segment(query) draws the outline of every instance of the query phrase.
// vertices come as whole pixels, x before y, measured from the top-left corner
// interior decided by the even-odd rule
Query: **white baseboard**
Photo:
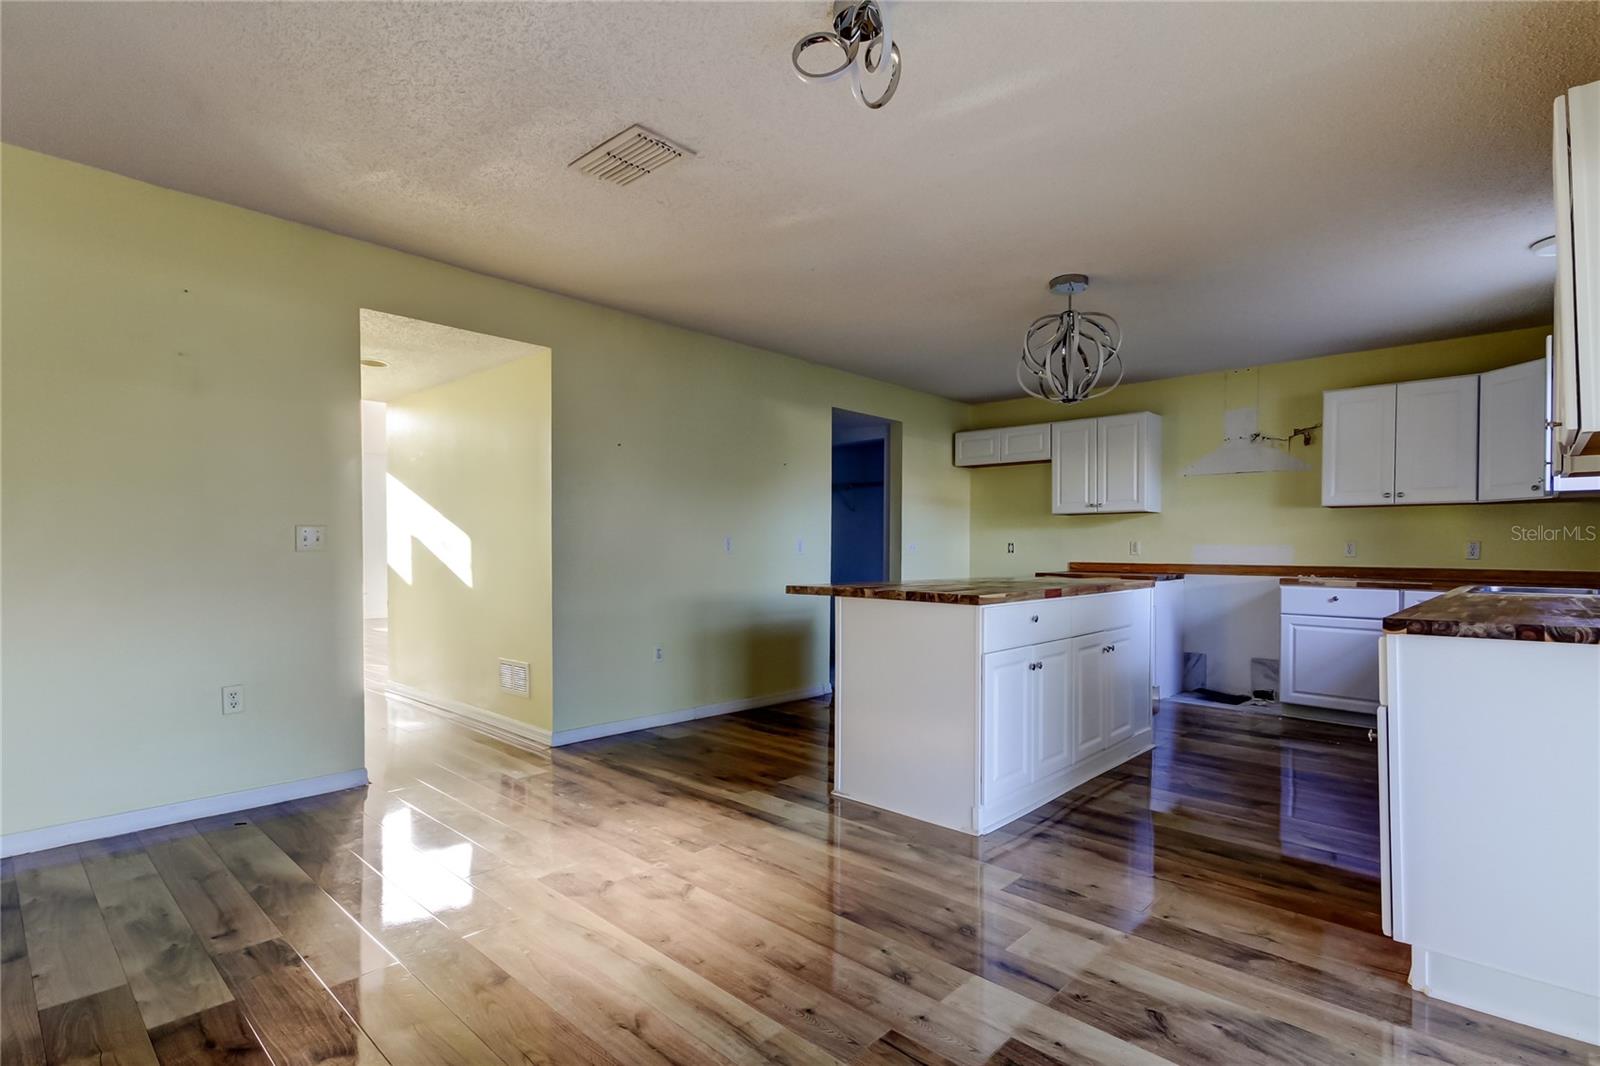
[[[1600,1043],[1600,996],[1559,986],[1414,946],[1410,982],[1413,988],[1447,1002],[1593,1044]]]
[[[369,782],[365,767],[342,772],[67,823],[0,836],[0,856],[7,857],[189,821],[362,786]]]
[[[677,710],[654,715],[571,729],[554,731],[552,746],[560,746],[705,718],[755,709],[783,703],[828,696],[832,686],[823,685]]]
[[[468,727],[516,746],[532,750],[539,750],[789,702],[829,695],[832,686],[824,685],[682,709],[649,716],[551,732],[477,706],[431,694],[391,681],[386,688],[389,696],[440,714]]]
[[[477,731],[521,748],[542,751],[551,747],[551,733],[547,730],[482,707],[440,696],[399,683],[390,681],[386,689],[387,695],[441,715]]]

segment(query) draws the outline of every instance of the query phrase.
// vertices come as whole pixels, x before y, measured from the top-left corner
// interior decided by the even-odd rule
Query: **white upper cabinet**
[[[1396,386],[1391,384],[1324,392],[1322,498],[1323,506],[1380,505],[1394,503],[1396,424]]]
[[[1394,500],[1398,503],[1457,503],[1477,500],[1478,412],[1478,374],[1401,383],[1396,387]]]
[[[1047,423],[962,432],[955,435],[955,466],[973,466],[1041,462],[1048,462],[1051,457],[1051,426]]]
[[[1549,387],[1548,360],[1541,359],[1483,374],[1480,378],[1478,460],[1478,499],[1487,500],[1537,499],[1547,495],[1550,436],[1546,429],[1549,416]]]
[[[1056,423],[1053,428],[1052,479],[1052,512],[1058,514],[1074,514],[1095,513],[1100,499],[1099,486],[1098,442],[1096,420],[1086,419],[1072,422]]]
[[[1555,100],[1553,170],[1557,244],[1553,363],[1555,430],[1559,447],[1555,459],[1563,473],[1577,475],[1600,472],[1600,81],[1569,90]]]
[[[1057,514],[1082,514],[1156,512],[1161,510],[1160,481],[1161,419],[1150,412],[1054,423],[1052,427],[1052,511]]]

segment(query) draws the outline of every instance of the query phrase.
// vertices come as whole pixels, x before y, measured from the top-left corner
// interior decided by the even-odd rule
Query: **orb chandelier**
[[[1042,316],[1033,322],[1025,333],[1017,375],[1019,386],[1032,397],[1069,406],[1105,395],[1119,385],[1125,372],[1120,350],[1122,339],[1119,323],[1109,314],[1074,310],[1073,296],[1086,290],[1090,281],[1084,274],[1067,274],[1054,277],[1048,285],[1051,292],[1068,296],[1068,306],[1064,312]]]
[[[832,30],[809,33],[800,39],[792,51],[791,60],[797,74],[805,81],[831,81],[850,71],[852,94],[869,109],[880,109],[892,98],[897,88],[901,71],[900,53],[890,34],[885,3],[875,0],[846,0],[836,4]],[[812,70],[802,65],[801,56],[808,50],[823,44],[838,50],[840,62],[827,70]],[[886,64],[888,69],[886,86],[876,98],[869,98],[863,83],[863,74],[877,75]]]

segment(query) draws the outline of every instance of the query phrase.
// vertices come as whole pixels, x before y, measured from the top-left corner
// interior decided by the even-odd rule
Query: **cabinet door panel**
[[[1000,460],[1006,463],[1035,462],[1048,461],[1051,457],[1051,426],[1047,423],[1015,427],[1008,427],[1000,430]]]
[[[1039,664],[1035,674],[1036,685],[1033,780],[1041,780],[1070,767],[1074,761],[1074,730],[1071,682],[1072,641],[1060,640],[1034,647],[1034,661]]]
[[[1137,720],[1137,700],[1142,690],[1148,703],[1149,680],[1147,672],[1139,669],[1143,659],[1137,654],[1136,639],[1131,627],[1122,627],[1099,635],[1111,651],[1106,653],[1107,665],[1105,680],[1103,714],[1106,747],[1115,744],[1134,734]]]
[[[1324,392],[1324,427],[1322,489],[1323,506],[1381,505],[1394,503],[1396,408],[1396,388],[1393,384]]]
[[[1106,747],[1105,701],[1108,653],[1104,652],[1107,642],[1098,634],[1073,639],[1070,685],[1072,694],[1072,716],[1074,723],[1074,762],[1082,760]]]
[[[1035,660],[1033,647],[1020,647],[983,656],[983,802],[988,804],[1029,784],[1032,759],[1031,736],[1036,672],[1029,668]]]
[[[1000,430],[979,430],[956,433],[955,438],[955,465],[960,466],[988,465],[1001,462]]]
[[[1098,456],[1097,469],[1100,492],[1099,500],[1101,512],[1136,511],[1144,509],[1142,438],[1142,415],[1133,415],[1103,417],[1098,420]]]
[[[1467,376],[1406,382],[1396,386],[1396,413],[1394,499],[1398,504],[1471,502],[1477,499],[1478,377]]]
[[[1096,419],[1082,419],[1052,424],[1052,511],[1057,514],[1097,513],[1099,500]]]
[[[1378,663],[1382,622],[1376,619],[1327,618],[1284,615],[1281,621],[1281,698],[1286,702],[1353,711],[1373,711],[1378,703],[1379,671]]]
[[[1533,499],[1545,496],[1549,447],[1548,361],[1541,359],[1480,375],[1478,458],[1478,499],[1485,500]]]

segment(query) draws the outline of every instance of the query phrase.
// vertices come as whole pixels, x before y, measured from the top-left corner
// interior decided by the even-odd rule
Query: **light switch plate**
[[[319,551],[323,550],[326,526],[298,525],[295,528],[295,548],[296,552]]]
[[[1344,555],[1348,558],[1353,558],[1357,557],[1357,543],[1354,541],[1346,541],[1344,548]]]

